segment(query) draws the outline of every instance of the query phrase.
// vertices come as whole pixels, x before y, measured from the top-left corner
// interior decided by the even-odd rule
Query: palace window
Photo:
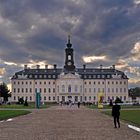
[[[51,99],[50,95],[48,99],[49,99],[50,102]]]
[[[82,84],[80,87],[80,92],[82,92]]]
[[[91,93],[91,88],[89,88],[89,93]]]
[[[18,94],[20,92],[20,88],[18,88]]]
[[[14,100],[16,100],[16,96],[14,96]]]
[[[91,100],[91,96],[89,96],[89,102]]]
[[[108,93],[110,93],[110,88],[108,88]]]
[[[65,85],[62,85],[62,92],[65,92]]]
[[[85,87],[85,92],[86,94],[87,90]]]
[[[116,88],[116,93],[118,93],[118,88]]]
[[[32,96],[30,96],[30,102],[32,100]]]
[[[55,93],[55,88],[53,88],[53,93]]]
[[[46,96],[44,96],[44,100],[46,101]]]
[[[44,93],[46,93],[46,88],[44,88]]]
[[[16,92],[16,88],[14,88],[14,94]]]
[[[126,96],[124,96],[124,100],[126,100]]]
[[[120,88],[120,93],[122,93],[122,88]]]
[[[32,92],[32,88],[30,88],[30,94]]]
[[[114,88],[112,88],[112,93],[114,93]]]
[[[26,88],[26,93],[28,93],[28,88]]]
[[[49,87],[48,92],[51,93],[51,89]]]
[[[85,95],[85,100],[86,102],[87,98]]]
[[[75,92],[78,92],[78,87],[79,86],[75,85]]]
[[[53,100],[55,100],[55,97],[53,95]]]
[[[124,93],[126,93],[126,88],[124,88]]]
[[[37,93],[37,88],[35,88],[35,92]]]
[[[71,92],[71,85],[69,85],[68,88],[68,92]]]

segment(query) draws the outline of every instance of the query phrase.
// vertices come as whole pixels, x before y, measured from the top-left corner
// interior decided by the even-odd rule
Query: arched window
[[[68,60],[71,60],[71,55],[68,55]]]
[[[75,92],[78,92],[78,87],[79,86],[75,85]]]
[[[68,88],[68,92],[71,92],[71,85],[69,85]]]
[[[65,92],[65,85],[62,85],[62,92]]]

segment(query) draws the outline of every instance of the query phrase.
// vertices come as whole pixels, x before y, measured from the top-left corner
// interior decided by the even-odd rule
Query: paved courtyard
[[[112,118],[103,114],[102,114],[97,110],[93,110],[82,107],[79,110],[76,105],[75,107],[54,106],[50,108],[49,109],[37,110],[33,110],[32,113],[25,116],[21,116],[16,118],[15,117],[13,121],[7,122],[1,122],[0,125],[0,140],[140,140],[140,133],[134,131],[127,127],[127,123],[121,122],[121,128],[114,129],[113,124]]]

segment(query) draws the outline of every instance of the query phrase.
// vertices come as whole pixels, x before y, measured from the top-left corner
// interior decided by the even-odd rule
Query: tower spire
[[[70,35],[68,35],[68,40],[67,47],[70,48],[71,48],[72,45],[70,41]]]
[[[70,35],[68,35],[68,43],[70,43]]]

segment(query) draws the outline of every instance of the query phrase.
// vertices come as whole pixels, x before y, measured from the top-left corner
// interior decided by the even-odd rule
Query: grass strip
[[[0,110],[0,121],[3,120],[10,119],[8,118],[13,118],[18,116],[25,115],[31,113],[30,111],[20,110]]]
[[[6,108],[19,109],[32,109],[36,108],[35,105],[36,104],[30,104],[27,106],[15,104],[10,104],[12,105],[0,105],[0,108]],[[53,105],[54,104],[43,104],[45,105],[41,105],[40,108],[47,108]]]
[[[131,124],[133,124],[139,127],[140,127],[140,110],[121,110],[121,114],[120,112],[121,116],[120,114],[120,119],[124,120],[130,123]],[[111,116],[111,111],[104,111],[104,113]]]

